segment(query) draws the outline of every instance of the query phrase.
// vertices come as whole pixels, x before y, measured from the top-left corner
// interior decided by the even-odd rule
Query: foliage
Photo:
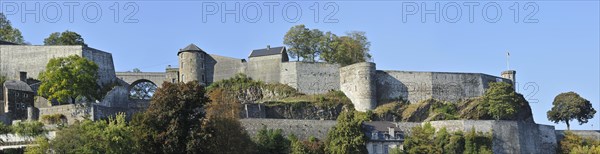
[[[217,88],[225,88],[223,89],[234,93],[234,95],[240,95],[248,90],[253,89],[262,89],[264,93],[268,91],[282,97],[288,97],[295,96],[301,94],[297,90],[287,85],[278,83],[265,83],[261,81],[256,81],[245,75],[240,73],[231,78],[223,80],[218,81],[213,83],[207,87],[207,91],[211,91]]]
[[[367,39],[364,32],[353,31],[348,33],[347,32],[347,36],[336,37],[335,34],[331,34],[328,32],[325,36],[327,37],[324,39],[327,49],[329,50],[324,50],[321,57],[324,61],[331,63],[336,63],[344,66],[360,62],[364,62],[368,61],[371,57],[369,53],[370,43]]]
[[[491,133],[485,134],[484,134],[480,132],[476,133],[474,128],[470,128],[472,129],[466,133],[468,134],[465,134],[465,153],[475,154],[480,153],[492,153],[490,148],[492,144],[492,137]]]
[[[44,72],[40,73],[39,77],[42,83],[38,90],[38,94],[51,100],[55,99],[60,102],[63,103],[70,101],[70,103],[75,103],[77,98],[82,98],[89,100],[99,99],[100,92],[96,81],[98,77],[98,65],[92,61],[76,55],[66,57],[54,58],[49,61]]]
[[[466,153],[470,154],[485,153],[492,153],[490,148],[492,145],[492,137],[491,133],[484,134],[480,132],[476,133],[474,128],[469,131],[466,135],[459,131],[450,133],[444,127],[437,131],[428,123],[426,123],[422,126],[414,127],[411,132],[406,138],[404,142],[404,152],[413,154],[414,153]]]
[[[203,142],[206,150],[205,153],[252,153],[256,151],[255,146],[244,128],[238,120],[240,109],[240,105],[232,96],[220,87],[209,92],[208,95],[211,101],[206,108],[206,118],[203,123],[203,133],[209,134]]]
[[[5,123],[0,122],[0,135],[4,134],[8,134],[13,132],[11,126],[7,125],[3,124]]]
[[[587,100],[583,98],[578,94],[574,92],[568,92],[566,93],[562,93],[556,96],[553,102],[553,106],[551,110],[547,112],[547,116],[550,121],[557,123],[562,121],[566,123],[568,130],[570,130],[570,126],[569,121],[576,119],[580,125],[588,122],[588,119],[592,119],[596,112],[591,103]]]
[[[203,87],[197,82],[193,81],[186,83],[174,83],[164,82],[161,87],[157,89],[155,94],[148,109],[141,115],[134,117],[132,124],[136,130],[134,133],[139,150],[143,153],[198,153],[203,151],[202,139],[206,137],[202,130],[202,120],[204,116],[202,109],[209,100],[205,96],[205,92]]]
[[[133,70],[132,68],[132,72],[137,73],[143,72],[138,68],[134,68]]]
[[[36,121],[27,121],[23,122],[19,122],[15,124],[12,126],[12,130],[18,135],[26,137],[36,137],[45,133],[47,131],[42,127],[44,126],[43,123]]]
[[[263,129],[259,130],[256,135],[255,140],[257,146],[260,154],[282,154],[289,153],[290,143],[291,142],[282,135],[282,130],[280,129],[275,130],[271,129],[267,129],[266,127],[263,127]]]
[[[566,154],[572,153],[573,154],[595,153],[598,153],[600,149],[600,140],[596,140],[589,138],[585,138],[581,137],[570,131],[564,131],[564,137],[558,142],[558,146],[557,153]]]
[[[339,37],[331,32],[324,33],[318,29],[310,29],[305,27],[305,25],[297,25],[290,28],[284,37],[284,44],[288,46],[288,52],[291,58],[295,58],[299,61],[301,57],[302,60],[312,62],[316,61],[316,57],[319,57],[326,62],[339,64],[343,66],[359,62],[364,62],[370,59],[372,55],[368,54],[370,43],[367,39],[364,32],[359,32],[355,31],[347,33],[347,36],[343,36]]]
[[[571,150],[570,154],[600,154],[600,145],[595,145],[597,146],[579,146],[575,147]]]
[[[36,146],[30,146],[25,149],[25,154],[44,154],[49,153],[48,151],[50,148],[50,144],[49,139],[45,138],[47,137],[40,136],[36,138],[34,143],[38,145]]]
[[[66,122],[66,116],[65,116],[62,114],[52,114],[50,115],[42,115],[40,119],[40,121],[41,121],[46,124],[65,124]]]
[[[439,149],[435,148],[436,145],[434,143],[435,128],[432,127],[430,123],[426,123],[423,127],[414,127],[411,132],[410,136],[406,138],[404,143],[405,151],[409,153],[440,153]]]
[[[5,76],[1,76],[0,74],[0,86],[3,86],[3,84],[6,80],[7,82],[7,78]]]
[[[80,34],[67,30],[64,32],[55,32],[49,35],[49,37],[45,38],[44,41],[44,45],[81,45],[86,46],[88,45],[84,43],[84,40]]]
[[[0,13],[0,40],[14,43],[21,44],[25,43],[23,37],[21,33],[17,28],[13,28],[10,21],[9,21],[3,13]]]
[[[316,138],[311,136],[308,140],[302,140],[295,138],[292,133],[289,138],[292,143],[290,153],[295,154],[323,154],[325,153],[324,148],[325,148],[324,143],[319,140]]]
[[[336,154],[355,153],[367,153],[366,144],[366,137],[362,131],[362,121],[368,120],[364,114],[358,113],[355,111],[346,111],[341,112],[337,119],[337,124],[329,130],[325,143],[326,147],[325,149],[326,153]]]
[[[516,93],[512,85],[508,83],[502,82],[493,82],[489,84],[490,87],[486,91],[483,96],[484,104],[485,109],[487,110],[489,115],[491,115],[494,119],[499,120],[509,119],[513,117],[518,112],[519,108],[517,100]]]
[[[96,121],[85,120],[66,127],[57,132],[55,139],[50,140],[43,138],[38,138],[36,142],[41,146],[27,150],[27,153],[44,153],[50,149],[56,153],[131,153],[135,152],[134,145],[133,134],[134,130],[126,124],[125,115],[121,113],[114,118],[110,118],[106,121],[102,120]]]
[[[339,91],[329,91],[328,93],[322,94],[300,95],[284,98],[281,99],[276,101],[271,101],[263,102],[266,104],[271,106],[280,105],[291,104],[298,105],[302,107],[309,105],[311,105],[319,107],[332,107],[340,105],[347,105],[351,104],[351,101],[347,98],[343,92]]]

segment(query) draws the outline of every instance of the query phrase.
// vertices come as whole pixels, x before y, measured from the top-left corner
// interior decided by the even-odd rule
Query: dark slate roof
[[[10,90],[16,90],[29,92],[33,92],[30,86],[26,83],[22,81],[16,80],[7,80],[9,81],[5,81],[4,86],[5,87]]]
[[[281,54],[285,51],[285,47],[274,47],[270,48],[258,49],[252,51],[249,57],[254,57],[267,56],[272,55]]]
[[[179,50],[178,54],[182,52],[189,51],[204,52],[204,51],[194,44],[193,43],[184,48]]]
[[[0,40],[0,45],[18,45],[20,44],[5,41]]]

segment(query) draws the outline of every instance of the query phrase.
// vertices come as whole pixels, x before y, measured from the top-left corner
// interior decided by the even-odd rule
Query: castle
[[[213,82],[230,78],[239,73],[245,74],[253,79],[270,83],[280,83],[288,85],[305,94],[316,94],[325,93],[332,90],[341,90],[350,98],[357,110],[362,111],[373,110],[381,102],[399,99],[414,102],[431,98],[446,101],[454,102],[483,95],[490,82],[503,82],[514,83],[516,70],[503,71],[501,77],[477,73],[418,72],[412,71],[394,71],[376,70],[375,63],[365,62],[342,67],[338,65],[321,62],[299,62],[289,61],[287,52],[285,47],[268,47],[251,51],[248,60],[209,54],[194,44],[191,44],[177,52],[179,63],[179,68],[167,68],[165,73],[117,73],[117,77],[132,83],[140,79],[149,80],[157,80],[153,83],[160,82],[163,75],[162,81],[181,82],[198,81],[204,85],[208,85]],[[144,79],[151,76],[159,79]]]
[[[145,110],[149,100],[133,100],[129,98],[131,87],[142,82],[149,82],[159,86],[163,82],[182,82],[197,81],[204,85],[232,77],[239,73],[245,74],[253,79],[265,82],[286,84],[305,94],[320,94],[335,90],[343,91],[358,111],[368,111],[387,101],[404,100],[412,103],[431,98],[445,101],[454,102],[483,95],[490,82],[505,82],[514,84],[516,71],[512,70],[502,72],[501,77],[478,73],[458,73],[376,70],[376,63],[366,62],[344,66],[320,62],[309,62],[289,61],[285,47],[268,47],[251,51],[248,60],[210,54],[193,44],[177,51],[179,68],[166,67],[165,72],[115,72],[111,53],[84,46],[46,46],[14,44],[0,41],[0,75],[10,79],[0,87],[1,121],[10,124],[12,120],[35,120],[41,115],[64,114],[69,123],[82,119],[84,114],[91,115],[91,120],[100,119],[122,112],[129,114]],[[72,104],[58,106],[47,104],[48,100],[35,95],[39,84],[36,80],[38,73],[42,72],[50,59],[65,56],[78,55],[94,62],[99,65],[98,85],[107,85],[118,83],[102,99],[90,106],[80,108]],[[501,153],[553,153],[556,146],[554,127],[527,122],[515,121],[480,121],[461,120],[432,122],[437,127],[443,127],[464,131],[474,127],[479,131],[494,132],[493,151]],[[271,128],[282,128],[300,136],[321,135],[334,125],[336,121],[320,120],[276,119],[241,119],[242,124],[251,134],[264,126]],[[384,146],[398,145],[402,139],[394,140],[379,140],[378,133],[384,133],[388,130],[396,135],[396,126],[400,132],[409,132],[409,128],[421,124],[417,123],[364,123],[374,128],[365,132],[371,138],[367,146],[370,153],[385,150]]]
[[[288,85],[305,94],[319,94],[334,90],[339,90],[345,93],[351,100],[357,110],[364,111],[375,109],[380,102],[395,100],[402,100],[414,102],[430,98],[446,101],[454,102],[483,95],[490,82],[515,82],[515,70],[503,71],[501,77],[478,73],[457,73],[377,70],[375,63],[365,62],[342,67],[338,65],[321,62],[308,62],[290,61],[285,47],[268,47],[251,51],[247,60],[222,56],[208,53],[192,43],[177,52],[179,68],[168,67],[165,72],[115,72],[111,54],[106,52],[85,46],[55,46],[21,45],[4,42],[0,46],[0,75],[27,83],[26,78],[36,79],[39,73],[43,71],[48,61],[52,58],[76,55],[92,60],[99,66],[99,85],[105,85],[116,82],[126,86],[117,91],[125,96],[130,87],[141,82],[150,82],[158,86],[163,82],[182,82],[197,81],[204,85],[208,85],[214,82],[232,77],[241,72],[253,79],[270,83],[279,83]],[[118,107],[128,108],[120,102],[110,102],[102,101],[109,106],[116,106],[111,104],[122,104]],[[111,93],[107,94],[113,96],[106,99],[113,100],[125,100]],[[32,103],[20,106],[34,107]],[[31,89],[37,89],[36,85],[32,84]],[[7,98],[2,98],[3,102],[9,102]],[[5,103],[1,103],[5,106],[11,106]]]

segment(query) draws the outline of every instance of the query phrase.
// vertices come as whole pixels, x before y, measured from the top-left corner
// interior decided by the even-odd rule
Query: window
[[[379,146],[377,144],[373,144],[373,152],[374,154],[378,154],[379,152],[379,148],[378,150]]]
[[[185,77],[182,73],[181,79],[182,78],[181,82],[185,82]]]
[[[385,144],[387,145],[383,145],[383,152],[384,154],[388,154],[389,152],[389,145]]]
[[[202,82],[205,82],[206,81],[205,76],[206,75],[202,75]]]

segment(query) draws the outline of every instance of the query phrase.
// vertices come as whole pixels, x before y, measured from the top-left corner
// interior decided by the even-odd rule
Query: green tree
[[[205,153],[232,153],[230,154],[239,153],[254,153],[256,150],[252,140],[239,121],[239,116],[241,104],[235,99],[232,94],[221,88],[217,88],[210,91],[208,95],[211,101],[206,107],[206,118],[203,122],[203,130],[205,134],[210,134],[203,141],[203,145],[206,149]]]
[[[18,135],[30,138],[39,136],[44,134],[47,131],[42,127],[44,126],[41,122],[35,121],[27,121],[23,122],[19,122],[15,124],[12,126],[12,130]]]
[[[353,31],[348,33],[347,32],[347,36],[343,36],[339,37],[334,34],[326,33],[321,40],[321,45],[323,49],[320,58],[329,63],[335,63],[344,66],[356,63],[369,61],[371,57],[369,53],[370,43],[367,38],[364,32]]]
[[[485,106],[487,107],[487,111],[489,115],[491,115],[494,119],[498,120],[509,119],[513,118],[516,113],[517,113],[519,109],[519,105],[517,101],[517,95],[512,85],[508,83],[502,82],[493,82],[489,84],[490,87],[486,91],[483,97]]]
[[[54,58],[49,61],[44,72],[40,73],[39,77],[42,84],[40,86],[38,90],[38,94],[51,100],[55,99],[61,103],[75,103],[77,98],[89,100],[99,99],[99,87],[96,82],[98,78],[98,65],[91,61],[76,55],[71,56],[67,57]]]
[[[50,147],[49,139],[45,137],[41,136],[37,137],[34,143],[38,145],[36,146],[30,146],[26,148],[24,153],[27,154],[44,154],[51,153],[47,151],[51,148]]]
[[[432,127],[430,123],[426,123],[424,126],[420,127],[421,126],[413,127],[410,136],[408,136],[405,140],[403,144],[404,144],[405,151],[412,154],[417,153],[440,153],[439,149],[436,149],[436,146],[434,141],[435,133],[435,128]]]
[[[10,42],[19,44],[23,44],[25,43],[23,37],[21,33],[17,28],[13,28],[10,22],[3,13],[0,13],[0,40]]]
[[[137,73],[143,72],[138,68],[134,68],[132,71],[132,72]]]
[[[133,129],[126,123],[125,115],[121,113],[114,118],[110,118],[107,120],[101,120],[97,121],[85,120],[66,127],[58,131],[55,138],[51,140],[40,138],[35,142],[41,146],[30,149],[27,149],[27,153],[44,153],[50,149],[57,153],[134,153]]]
[[[326,153],[336,154],[357,153],[367,153],[366,144],[366,137],[362,131],[362,121],[366,120],[366,116],[355,113],[355,111],[344,111],[337,117],[337,124],[329,130],[325,144],[326,146]]]
[[[591,103],[587,100],[583,98],[578,94],[574,92],[568,92],[566,93],[562,93],[556,96],[553,102],[553,106],[551,110],[547,112],[547,116],[550,121],[557,123],[562,121],[566,123],[568,130],[570,130],[570,125],[569,121],[576,119],[580,125],[588,122],[588,119],[592,119],[596,112]]]
[[[274,130],[272,129],[267,129],[265,126],[264,128],[258,131],[255,138],[259,153],[264,154],[284,154],[289,153],[290,149],[290,141],[283,136],[282,131],[281,129]]]
[[[307,140],[301,140],[297,138],[292,134],[293,135],[290,135],[289,139],[292,143],[291,144],[290,153],[295,154],[325,154],[324,148],[324,144],[316,138],[312,136]]]
[[[199,153],[203,152],[202,139],[206,137],[202,130],[202,121],[204,117],[203,110],[204,105],[210,101],[205,96],[204,88],[196,81],[185,83],[174,83],[164,82],[161,87],[157,89],[147,110],[142,114],[135,117],[132,121],[135,131],[136,141],[140,152],[145,153]]]
[[[312,45],[311,43],[314,43],[314,40],[311,35],[311,30],[307,28],[303,25],[301,24],[290,28],[286,33],[284,37],[284,44],[288,46],[287,50],[291,58],[296,58],[298,62],[301,58],[308,58],[310,54]]]
[[[45,38],[44,41],[44,45],[80,45],[87,46],[87,44],[85,44],[84,40],[80,34],[67,30],[67,31],[60,33],[62,32],[55,32],[49,35],[49,37]]]

